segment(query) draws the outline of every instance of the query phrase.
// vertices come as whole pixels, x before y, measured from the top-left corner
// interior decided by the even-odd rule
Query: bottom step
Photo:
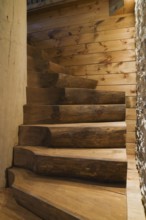
[[[127,220],[126,215],[127,211],[126,206],[126,195],[125,188],[112,186],[98,185],[93,185],[89,184],[63,180],[56,180],[58,179],[40,177],[36,175],[29,171],[23,169],[19,169],[15,168],[8,171],[9,179],[9,183],[13,190],[16,201],[20,204],[45,220],[97,220],[117,220]]]

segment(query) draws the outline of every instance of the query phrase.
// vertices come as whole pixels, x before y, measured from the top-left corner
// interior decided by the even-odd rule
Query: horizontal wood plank
[[[136,96],[136,85],[110,85],[112,86],[106,85],[108,86],[97,86],[96,89],[99,90],[104,91],[102,90],[109,91],[124,91],[126,94],[126,96]]]
[[[79,65],[83,65],[99,63],[101,64],[104,63],[105,65],[109,63],[121,62],[130,61],[135,61],[135,50],[129,50],[125,51],[116,51],[104,53],[100,53],[84,55],[77,55],[65,57],[58,57],[56,58],[57,62],[61,64],[62,65],[66,66]]]
[[[129,120],[136,120],[136,109],[134,108],[127,108],[126,111],[126,119]]]
[[[97,43],[81,44],[74,46],[70,46],[55,48],[49,48],[45,50],[47,52],[48,56],[49,59],[53,58],[57,56],[68,56],[81,54],[83,55],[93,53],[106,52],[124,50],[131,50],[135,49],[135,39],[126,39],[124,40],[106,41],[102,42],[102,41]]]
[[[136,74],[134,73],[129,73],[127,74],[113,74],[97,75],[99,74],[95,75],[87,75],[87,78],[97,80],[97,85],[101,86],[104,85],[121,85],[136,84]]]
[[[113,40],[130,39],[135,37],[135,30],[132,26],[131,28],[123,28],[118,30],[108,30],[92,33],[87,33],[79,35],[76,35],[64,37],[60,39],[53,39],[41,41],[36,43],[36,46],[39,48],[44,49],[49,48],[66,46],[83,44],[88,43],[93,43],[107,41]]]

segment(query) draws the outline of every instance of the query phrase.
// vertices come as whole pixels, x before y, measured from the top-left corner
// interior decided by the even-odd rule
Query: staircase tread
[[[43,203],[48,204],[60,210],[73,216],[77,219],[97,220],[101,220],[105,219],[112,220],[118,219],[119,220],[126,220],[126,198],[125,191],[122,187],[118,186],[94,185],[76,182],[63,180],[59,180],[51,178],[40,177],[32,173],[32,172],[21,169],[14,168],[9,171],[13,173],[15,179],[12,185],[14,189],[22,192],[28,195],[28,197],[34,197],[39,200]]]
[[[88,127],[92,128],[93,126],[93,128],[100,127],[121,127],[126,128],[126,122],[124,121],[118,121],[114,122],[102,122],[86,123],[78,123],[62,124],[34,124],[36,125],[32,124],[26,124],[28,125],[24,124],[20,126],[37,126],[42,127],[40,126],[47,127],[49,128],[50,127],[54,128],[52,127],[62,127],[60,128],[66,127],[68,128],[75,127],[73,128],[78,127]]]
[[[118,149],[112,148],[108,149],[66,149],[50,148],[39,146],[36,147],[32,146],[18,146],[14,148],[18,148],[23,150],[27,150],[31,152],[35,155],[45,156],[49,157],[53,157],[77,159],[98,160],[102,160],[123,162],[127,162],[126,153],[126,149],[120,148],[122,149]]]

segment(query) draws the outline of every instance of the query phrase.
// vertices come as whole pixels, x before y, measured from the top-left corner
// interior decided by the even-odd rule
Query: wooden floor
[[[141,201],[141,197],[139,187],[139,181],[137,172],[135,166],[135,160],[133,156],[129,156],[128,159],[128,173],[127,190],[128,210],[128,220],[136,220],[140,219],[141,220],[145,220],[145,217],[143,207]],[[3,189],[5,190],[0,190],[0,219],[3,220],[39,220],[41,219],[37,217],[25,209],[24,209],[18,205],[17,204],[13,198],[13,197],[10,190],[8,189]]]

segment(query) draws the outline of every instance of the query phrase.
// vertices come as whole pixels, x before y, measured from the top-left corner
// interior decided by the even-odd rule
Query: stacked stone
[[[137,143],[136,155],[137,159],[137,166],[139,171],[140,177],[140,185],[142,196],[142,200],[145,208],[146,210],[146,118],[146,67],[146,0],[137,0],[136,3],[135,11],[136,17],[136,47],[137,67],[137,125],[136,129]]]

